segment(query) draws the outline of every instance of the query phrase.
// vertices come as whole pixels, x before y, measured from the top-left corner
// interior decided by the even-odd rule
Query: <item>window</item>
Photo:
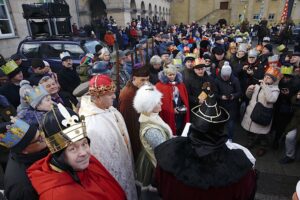
[[[223,10],[227,10],[229,6],[229,2],[220,2],[220,9]]]
[[[256,20],[260,19],[259,18],[259,14],[255,14],[254,16],[253,14],[253,19]]]
[[[85,53],[82,48],[78,45],[69,44],[65,44],[64,46],[64,50],[69,52],[72,58],[76,58],[78,59]]]
[[[42,43],[40,48],[40,52],[43,58],[57,58],[55,59],[59,58],[60,54],[63,50],[62,49],[62,44],[52,44]]]
[[[9,15],[9,14],[6,2],[5,0],[0,0],[0,38],[4,38],[14,36],[14,32],[10,16]]]
[[[270,13],[268,17],[269,20],[274,20],[275,14],[274,13]]]
[[[40,58],[40,52],[39,54],[40,44],[33,44],[27,43],[29,44],[23,44],[22,49],[21,47],[23,55],[28,58]]]

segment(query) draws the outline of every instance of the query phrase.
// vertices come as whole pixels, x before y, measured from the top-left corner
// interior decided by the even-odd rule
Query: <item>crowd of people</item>
[[[279,149],[281,140],[285,140],[285,157],[278,159],[281,164],[295,162],[297,141],[299,137],[300,91],[300,51],[299,42],[292,51],[286,44],[277,45],[276,51],[267,32],[259,34],[257,46],[252,43],[255,39],[250,29],[245,29],[244,24],[238,27],[224,23],[201,25],[196,24],[161,26],[148,21],[132,21],[125,30],[116,31],[109,25],[103,38],[108,47],[97,45],[94,54],[89,53],[82,58],[79,66],[73,66],[72,58],[68,52],[60,52],[61,70],[55,74],[48,63],[40,58],[34,58],[29,66],[24,66],[20,55],[12,55],[10,59],[0,58],[0,108],[1,180],[6,198],[10,200],[19,199],[123,199],[133,200],[141,199],[145,191],[154,192],[163,199],[237,199],[244,200],[255,198],[257,175],[255,168],[255,159],[249,150],[258,145],[256,156],[263,156],[270,147]],[[245,147],[235,143],[236,127],[240,124],[247,135],[247,143]],[[264,20],[258,25],[260,30],[264,30],[267,25]],[[126,34],[128,43],[118,43],[118,38],[124,38]],[[269,134],[274,134],[274,141],[269,141]]]

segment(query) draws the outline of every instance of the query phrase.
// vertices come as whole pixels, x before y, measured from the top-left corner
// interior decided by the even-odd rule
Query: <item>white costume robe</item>
[[[121,186],[125,192],[128,200],[137,200],[137,193],[135,183],[133,160],[131,147],[129,137],[125,123],[123,118],[119,111],[113,107],[104,110],[97,107],[91,100],[90,96],[84,96],[81,100],[81,106],[79,112],[80,115],[84,115],[86,123],[87,130],[87,134],[91,141],[90,145],[92,154],[99,160],[117,181]]]

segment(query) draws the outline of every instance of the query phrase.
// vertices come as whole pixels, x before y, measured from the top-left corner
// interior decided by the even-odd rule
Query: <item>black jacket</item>
[[[46,149],[42,151],[37,153],[25,155],[23,154],[10,153],[4,177],[4,189],[7,199],[12,200],[37,200],[39,199],[38,195],[32,186],[30,181],[27,176],[26,169],[36,161],[43,158],[44,157],[48,154],[48,149]]]
[[[230,78],[228,81],[224,81],[220,76],[215,80],[216,86],[216,96],[218,100],[220,106],[224,107],[230,114],[231,117],[236,117],[237,112],[239,103],[239,98],[240,98],[242,94],[239,80],[233,75],[232,74]],[[222,99],[222,95],[228,96],[231,95],[233,96],[233,99],[225,100]]]
[[[39,81],[46,75],[44,74],[40,74],[32,73],[28,79],[28,81],[31,83],[29,84],[33,86],[37,86],[39,85]]]
[[[58,80],[61,87],[61,90],[68,92],[71,94],[72,94],[73,90],[81,83],[80,78],[75,69],[69,69],[64,67],[59,71],[58,76]]]
[[[10,104],[14,106],[15,109],[19,106],[20,102],[20,97],[19,93],[20,87],[19,85],[16,85],[12,83],[8,83],[0,87],[0,94],[6,97]]]
[[[197,105],[199,105],[199,101],[198,97],[203,90],[202,87],[203,83],[208,82],[212,83],[211,84],[212,90],[213,92],[215,87],[214,79],[210,76],[209,77],[205,71],[205,75],[202,77],[197,76],[194,72],[192,73],[191,73],[189,77],[186,77],[185,82],[185,83],[189,97],[189,100],[190,108],[192,108]]]

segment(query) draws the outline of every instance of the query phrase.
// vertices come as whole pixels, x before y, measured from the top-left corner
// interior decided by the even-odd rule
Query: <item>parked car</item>
[[[17,51],[18,55],[19,54],[23,57],[23,61],[25,65],[30,66],[32,58],[40,58],[48,62],[54,72],[58,72],[61,67],[61,60],[59,56],[61,52],[65,51],[69,52],[73,60],[73,66],[75,67],[79,65],[82,57],[87,53],[95,53],[95,47],[98,43],[104,47],[108,47],[105,43],[101,41],[88,38],[74,38],[70,37],[62,38],[52,38],[32,39],[30,36],[19,43]]]

